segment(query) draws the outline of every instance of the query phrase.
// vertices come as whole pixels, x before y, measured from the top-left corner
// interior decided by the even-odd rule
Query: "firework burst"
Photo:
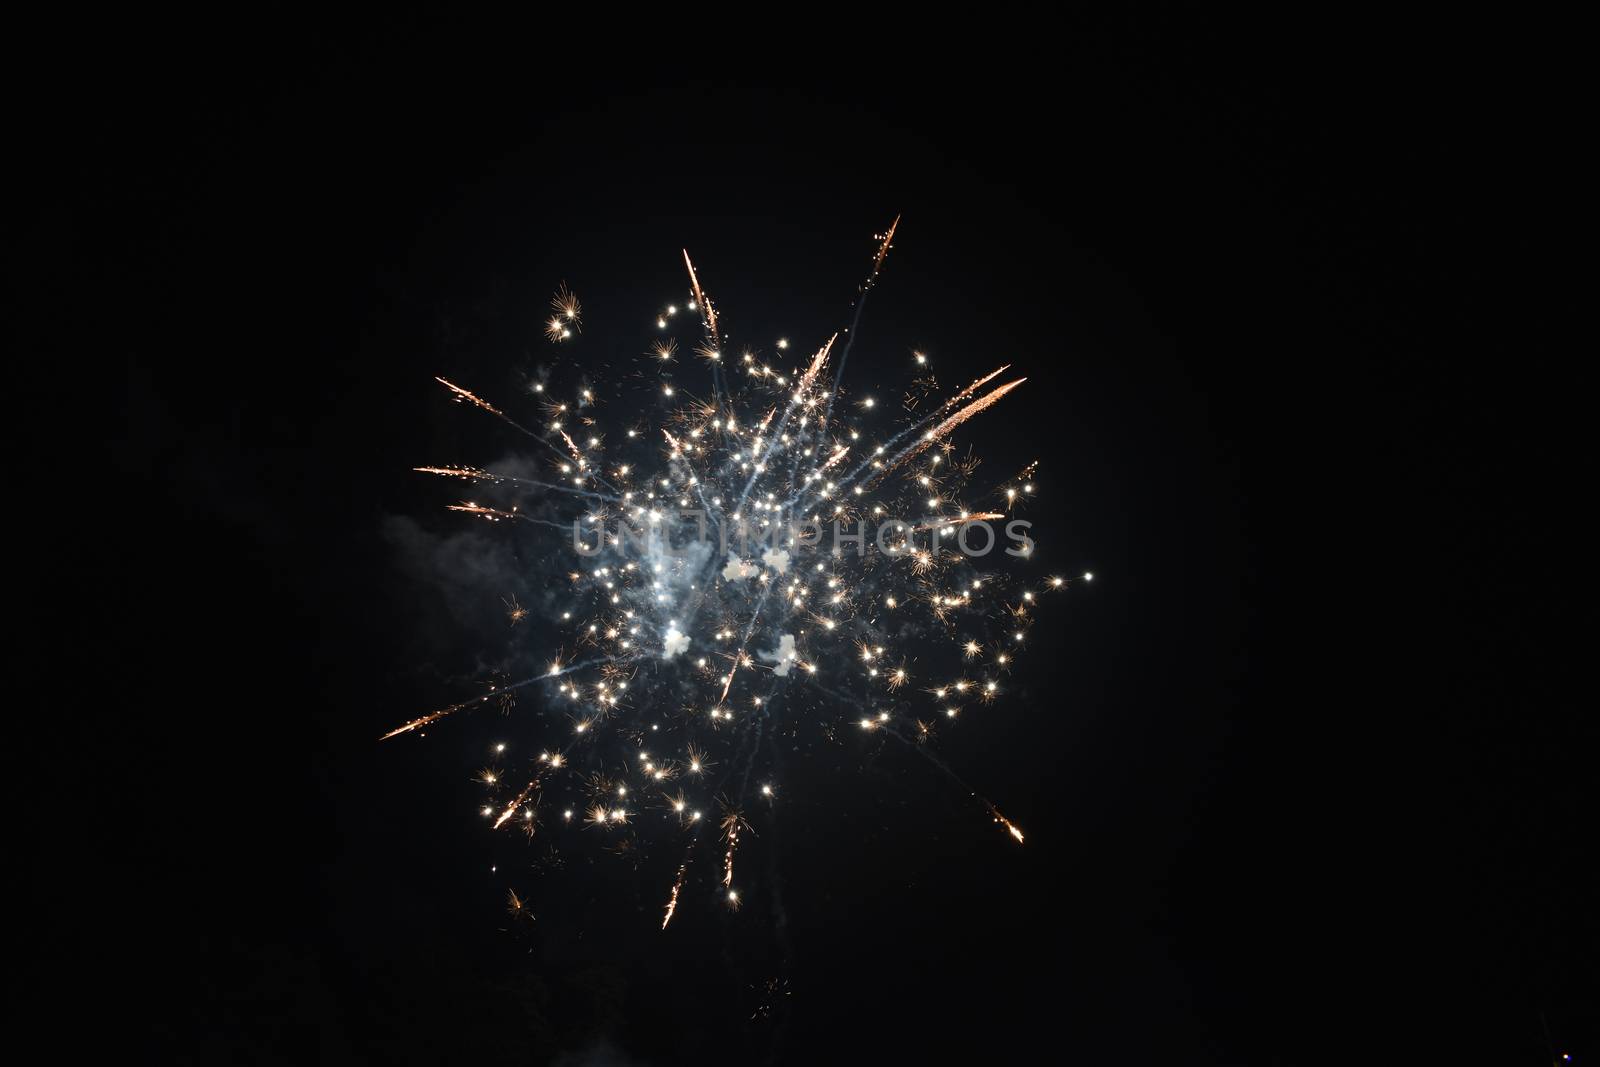
[[[717,824],[716,871],[706,879],[729,909],[740,905],[735,862],[781,799],[772,760],[777,738],[813,728],[841,745],[863,735],[886,734],[927,755],[936,719],[952,733],[963,705],[995,699],[1026,640],[1037,598],[1073,584],[1059,577],[1029,582],[1007,572],[1030,562],[1034,544],[1015,514],[1035,493],[1035,464],[991,487],[975,486],[977,459],[956,454],[951,435],[1025,383],[1001,365],[940,400],[928,355],[914,352],[903,404],[844,394],[843,372],[868,293],[879,280],[899,219],[878,239],[848,327],[795,362],[787,338],[724,359],[725,326],[687,251],[688,299],[643,322],[637,370],[613,384],[538,382],[534,416],[516,415],[460,385],[438,378],[453,398],[496,418],[538,447],[514,475],[472,466],[421,466],[417,471],[470,484],[475,497],[449,506],[469,519],[534,525],[547,541],[536,570],[543,603],[526,607],[512,594],[502,604],[519,640],[534,640],[540,618],[564,633],[559,647],[523,650],[549,667],[475,698],[414,718],[383,736],[415,733],[491,699],[508,711],[516,694],[531,686],[564,726],[525,771],[483,770],[485,821],[581,846],[582,832],[629,856],[652,844],[672,848],[674,876],[663,890],[663,930],[693,884],[694,843]],[[551,301],[550,342],[573,343],[583,322],[580,302],[564,284]],[[976,807],[1019,844],[1024,833],[984,797]],[[684,324],[697,329],[685,342],[702,360],[678,362],[678,340],[662,332]],[[527,900],[512,893],[510,911],[531,915]],[[535,811],[542,802],[553,812],[547,829]]]

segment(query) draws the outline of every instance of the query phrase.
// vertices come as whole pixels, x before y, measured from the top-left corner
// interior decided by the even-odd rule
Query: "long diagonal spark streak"
[[[936,385],[920,354],[903,404],[844,403],[844,374],[869,291],[877,284],[898,229],[899,218],[875,240],[870,272],[844,316],[849,324],[791,356],[787,338],[725,354],[723,323],[686,251],[691,317],[663,301],[648,354],[620,375],[561,383],[547,367],[537,377],[538,411],[530,418],[440,377],[453,399],[487,412],[541,446],[497,464],[418,466],[420,473],[470,482],[474,499],[443,503],[449,514],[500,524],[519,566],[491,605],[510,617],[490,690],[406,722],[382,736],[393,740],[492,702],[516,734],[493,747],[482,814],[486,829],[520,828],[556,850],[598,838],[648,871],[650,845],[674,849],[661,930],[693,894],[697,836],[719,809],[722,849],[710,860],[726,908],[742,903],[733,870],[740,849],[765,838],[778,805],[802,782],[780,783],[780,752],[904,743],[961,782],[931,747],[967,727],[969,705],[999,700],[1033,636],[1041,600],[1088,579],[1029,578],[1033,544],[985,558],[966,554],[970,526],[1011,519],[1036,493],[1037,463],[996,484],[976,485],[977,456],[957,454],[952,437],[1027,381],[1022,377],[994,386],[1010,363],[980,375],[928,408]],[[567,365],[604,330],[580,330],[586,307],[562,284],[545,332]],[[680,341],[708,358],[692,373],[710,373],[708,394],[671,360]],[[981,797],[982,811],[1020,844],[1023,830]],[[541,721],[547,732],[535,758],[514,738]],[[858,523],[853,545],[837,538]],[[518,912],[533,899],[517,888]],[[879,540],[893,523],[895,545]]]
[[[882,239],[874,259],[873,272],[867,283],[868,287],[874,282],[892,245],[893,239],[901,217],[897,216]]]
[[[860,320],[865,308],[867,295],[875,284],[893,241],[900,219],[898,215],[881,239],[873,263],[872,271],[861,287],[860,294],[855,303],[851,324],[847,331],[849,338],[845,345],[822,418],[822,428],[826,429],[831,423],[834,406],[853,345],[859,330]]]
[[[880,454],[897,446],[899,442],[914,434],[1008,369],[1011,364],[1006,364],[976,380],[949,398],[935,411],[895,433],[876,450]],[[839,488],[850,488],[857,478],[877,462],[879,470],[885,465],[869,456],[838,481]],[[803,484],[799,493],[785,502],[785,506],[802,510],[806,505],[806,488]]]
[[[670,923],[676,911],[679,897],[690,860],[686,857],[685,861],[680,865],[673,883],[661,927],[663,932]]]
[[[610,494],[601,494],[554,482],[532,479],[526,479],[494,474],[484,470],[469,467],[461,468],[424,466],[412,468],[416,472],[503,485],[514,485],[584,497],[609,502],[620,502],[621,498]]]
[[[469,403],[499,417],[519,429],[524,429],[502,411],[489,402],[479,397],[470,391],[451,382],[439,376],[435,376],[435,380],[446,386],[460,401]]]
[[[692,290],[697,307],[701,310],[705,327],[714,344],[720,348],[720,338],[715,309],[711,302],[705,295],[700,285],[692,262],[686,249],[682,253],[690,277]]]
[[[486,695],[479,698],[444,708],[412,720],[382,735],[380,740],[387,740],[409,732],[421,729],[457,711],[465,709],[490,697]]]
[[[723,836],[727,846],[724,858],[724,871],[722,883],[725,888],[731,888],[733,879],[735,854],[738,847],[740,831],[749,827],[747,821],[736,811],[730,810],[725,814],[722,824]]]
[[[503,826],[522,805],[538,786],[539,780],[536,776],[505,808],[494,824],[494,828],[498,829]]]
[[[915,443],[884,464],[883,468],[872,478],[868,478],[868,485],[885,477],[891,472],[918,455],[958,426],[990,407],[1011,391],[1025,382],[1027,378],[1022,378],[1000,387],[981,398],[968,404],[947,418],[934,429],[929,431]]]
[[[971,523],[992,521],[1006,518],[1005,514],[1000,512],[983,512],[961,516],[945,517],[922,523],[912,528],[915,532],[923,532]]]

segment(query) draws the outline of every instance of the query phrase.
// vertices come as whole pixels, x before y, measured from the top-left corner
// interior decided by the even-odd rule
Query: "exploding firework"
[[[877,241],[869,275],[856,297],[850,326],[795,362],[787,338],[724,358],[724,325],[687,251],[688,300],[666,306],[644,325],[637,371],[606,387],[581,378],[561,400],[559,382],[539,381],[530,413],[516,413],[440,377],[452,397],[502,421],[535,451],[535,460],[501,467],[423,466],[416,471],[468,483],[476,497],[449,506],[467,518],[537,526],[545,547],[535,567],[545,604],[527,608],[512,594],[501,602],[520,639],[536,640],[538,617],[565,634],[558,647],[532,650],[548,668],[399,725],[383,738],[416,732],[493,700],[505,711],[528,688],[566,723],[525,769],[489,767],[478,776],[490,795],[481,812],[491,827],[566,836],[574,848],[587,836],[628,855],[652,844],[675,849],[670,885],[663,886],[663,930],[680,908],[699,837],[717,825],[716,869],[706,882],[729,909],[740,905],[736,860],[758,840],[762,816],[781,800],[776,778],[777,738],[809,729],[847,745],[854,731],[898,738],[951,774],[929,750],[935,722],[957,720],[967,704],[996,700],[1028,639],[1038,599],[1071,585],[1067,579],[1019,580],[1009,572],[1031,564],[1034,543],[1015,514],[1035,493],[1036,463],[997,484],[975,486],[976,457],[958,452],[953,434],[1026,382],[1004,366],[984,372],[939,401],[928,355],[914,352],[901,415],[869,393],[849,399],[842,379],[864,305],[890,250],[899,219]],[[553,344],[572,344],[583,319],[578,299],[562,284],[546,332]],[[1019,844],[1024,832],[980,796],[976,807]],[[679,324],[695,328],[693,367],[677,366]],[[510,911],[530,915],[528,902],[512,892]]]

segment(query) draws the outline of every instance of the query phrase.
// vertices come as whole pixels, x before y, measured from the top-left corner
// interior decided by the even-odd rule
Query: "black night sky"
[[[1572,680],[1584,633],[1565,621],[1557,539],[1577,423],[1534,398],[1566,392],[1523,299],[1565,304],[1567,290],[1535,284],[1532,247],[1460,183],[1511,155],[1552,171],[1543,125],[1426,52],[1372,48],[1360,78],[1321,80],[1291,48],[1245,64],[1208,59],[1241,44],[1231,29],[1149,25],[1045,41],[972,41],[965,60],[835,41],[794,57],[699,44],[685,11],[649,63],[555,27],[238,29],[190,50],[174,28],[143,27],[146,48],[76,56],[29,127],[52,179],[22,231],[39,242],[29,360],[67,374],[56,432],[80,433],[71,395],[97,381],[116,394],[108,441],[49,496],[67,510],[58,544],[98,576],[61,590],[59,691],[38,709],[69,754],[29,756],[52,782],[27,800],[34,911],[69,914],[26,935],[53,960],[30,984],[61,1048],[103,1040],[179,1063],[1101,1063],[1546,1062],[1595,1049],[1594,733]],[[484,743],[539,735],[491,713],[380,746],[383,730],[468,694],[485,641],[458,600],[408,567],[395,519],[447,531],[456,488],[411,473],[416,464],[494,460],[512,443],[441,393],[437,373],[503,399],[549,349],[538,330],[550,293],[565,279],[595,316],[646,316],[685,289],[678,249],[687,247],[729,321],[815,343],[840,324],[882,228],[904,218],[852,358],[852,374],[883,381],[922,346],[950,385],[1010,361],[1030,382],[969,430],[997,476],[1037,457],[1040,572],[1094,570],[1097,579],[1042,614],[1009,696],[939,751],[1029,832],[1019,849],[925,762],[888,746],[794,755],[779,836],[751,852],[752,880],[778,879],[788,922],[695,902],[662,934],[660,879],[596,850],[571,852],[530,928],[511,930],[496,866],[527,869],[543,847],[492,835],[474,818]],[[1490,309],[1472,295],[1498,256],[1524,276]],[[1517,208],[1529,231],[1560,213],[1553,179]],[[1490,330],[1523,319],[1524,348],[1501,349]],[[789,994],[763,1015],[761,988],[781,974]]]

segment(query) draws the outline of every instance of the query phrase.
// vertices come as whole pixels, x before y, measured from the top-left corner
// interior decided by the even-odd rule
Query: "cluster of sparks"
[[[988,488],[974,488],[977,458],[958,452],[951,434],[1024,384],[1001,365],[940,400],[927,354],[913,353],[910,385],[892,422],[875,396],[847,394],[841,381],[862,307],[890,251],[898,219],[878,241],[851,327],[825,340],[809,358],[792,361],[788,340],[727,352],[723,325],[686,251],[688,300],[659,310],[640,361],[649,393],[617,403],[582,383],[562,399],[545,379],[530,386],[536,415],[515,416],[459,384],[438,378],[454,399],[494,417],[531,442],[538,460],[511,473],[470,466],[424,466],[417,471],[470,484],[475,497],[449,506],[468,517],[544,527],[550,541],[543,602],[527,608],[511,595],[503,603],[513,628],[536,615],[566,635],[537,673],[403,723],[383,739],[414,733],[487,702],[509,709],[520,692],[534,686],[567,726],[533,755],[498,744],[480,778],[489,795],[481,815],[495,830],[515,826],[528,835],[588,829],[620,851],[636,851],[644,840],[680,848],[660,927],[670,924],[693,877],[696,840],[717,826],[715,892],[729,909],[740,907],[737,856],[782,795],[773,768],[779,739],[810,730],[837,744],[861,743],[850,735],[883,734],[920,748],[972,705],[995,701],[1027,640],[1039,599],[1082,579],[1017,580],[1000,572],[1001,551],[977,559],[953,548],[968,524],[1010,520],[1034,493],[1035,464]],[[567,345],[581,334],[583,308],[564,283],[553,299],[547,339]],[[684,386],[675,327],[691,323],[699,391]],[[898,520],[888,545],[837,540],[866,524]],[[1024,832],[985,799],[981,808],[1019,844]],[[1030,563],[1034,542],[1023,536],[1013,556]],[[508,908],[520,917],[531,905],[511,891]],[[797,532],[801,524],[818,534],[815,547]]]

